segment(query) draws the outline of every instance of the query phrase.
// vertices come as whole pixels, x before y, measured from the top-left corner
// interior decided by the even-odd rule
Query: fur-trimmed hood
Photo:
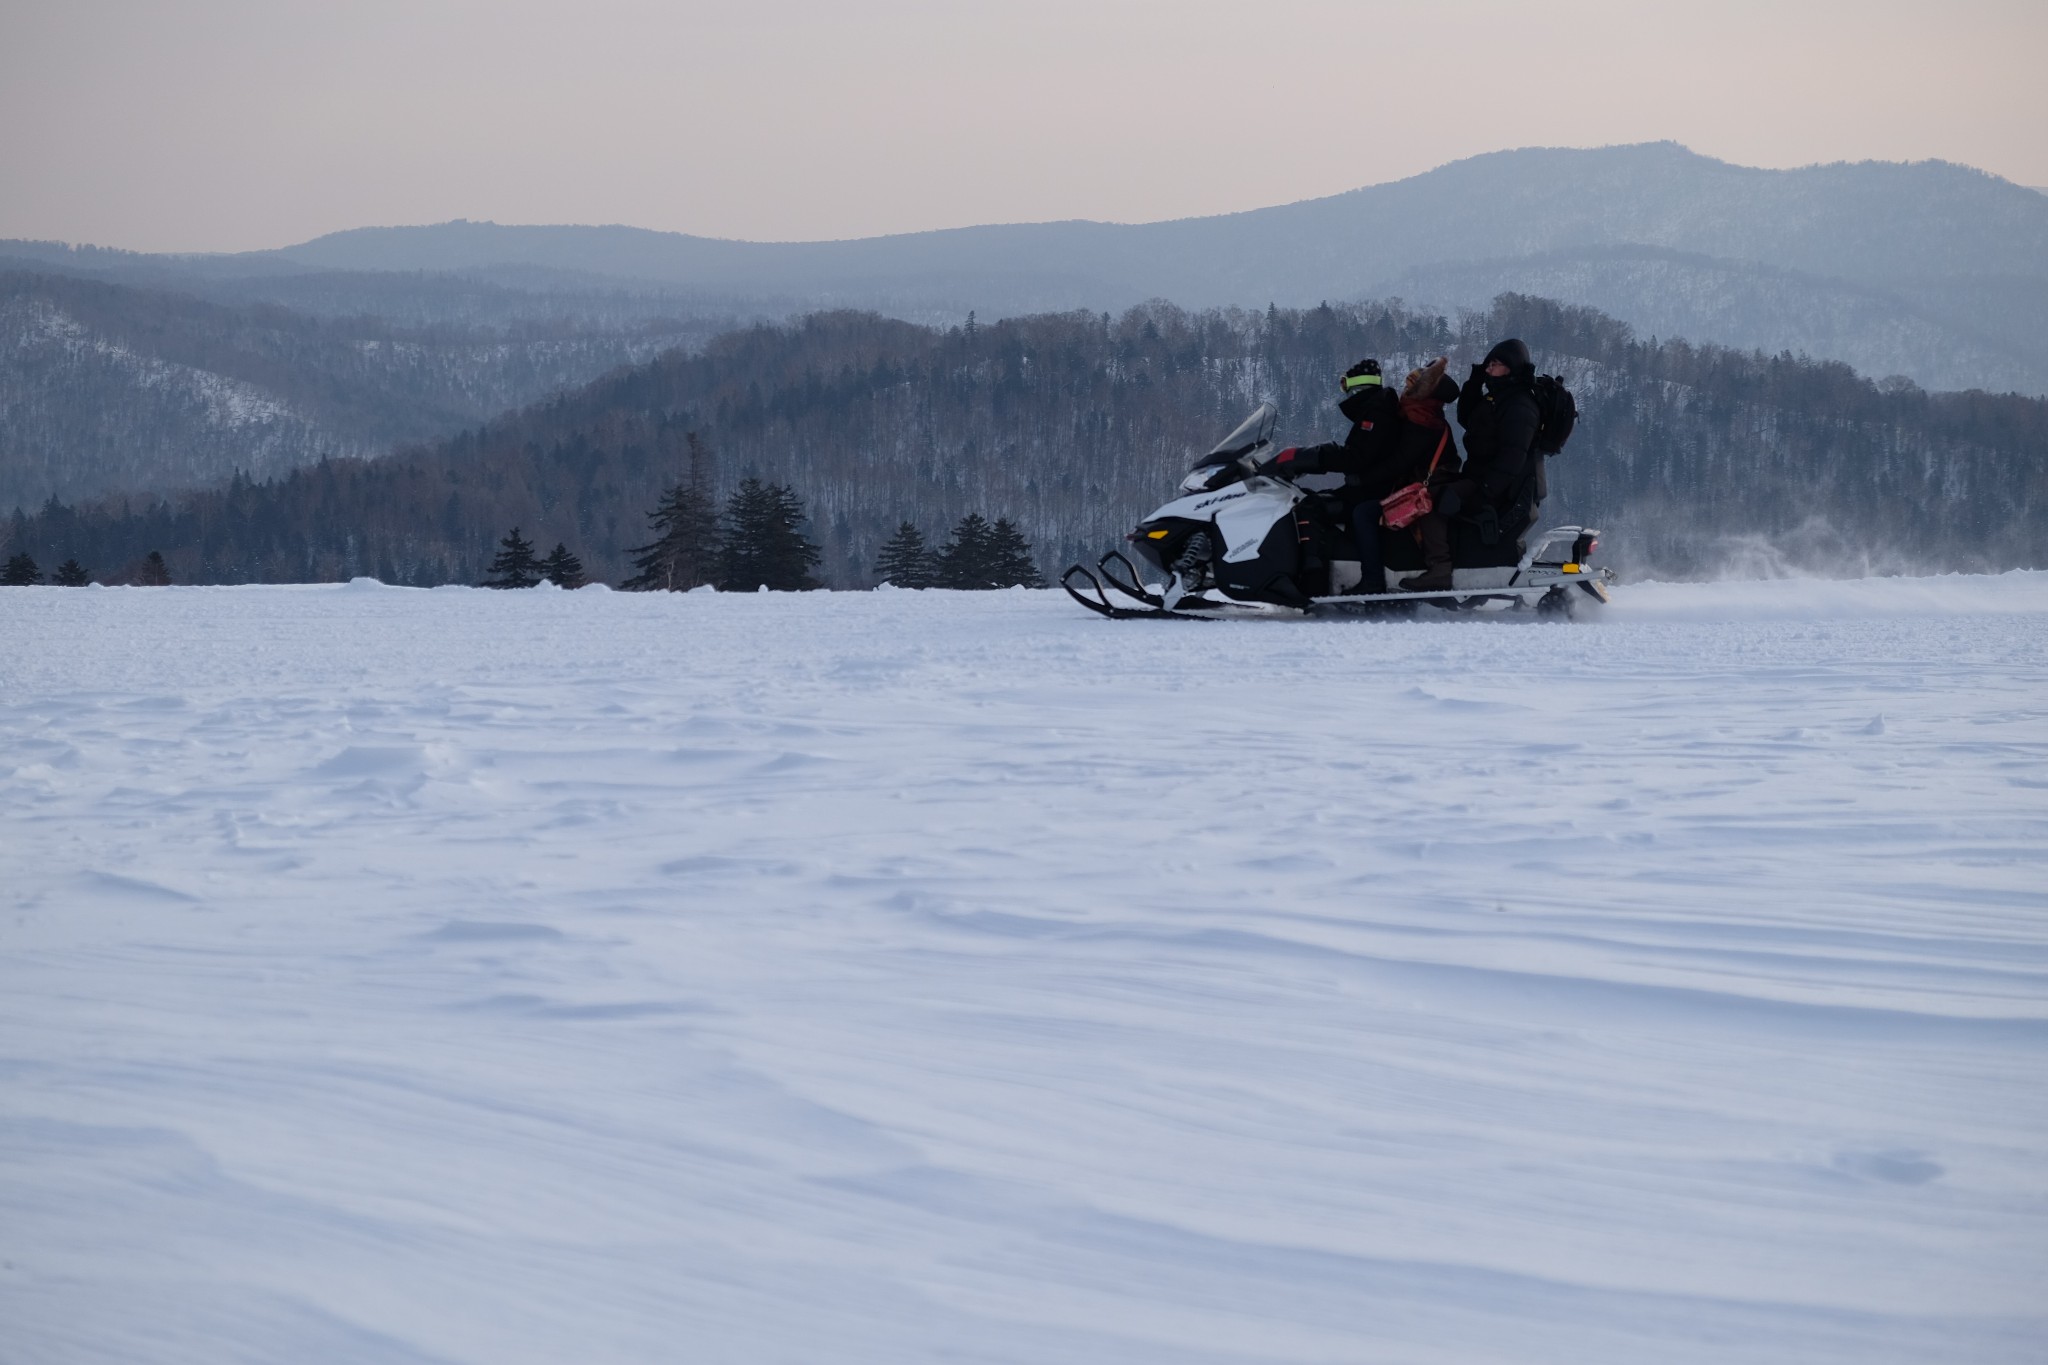
[[[1420,401],[1448,402],[1458,397],[1458,385],[1447,376],[1448,357],[1440,357],[1421,368],[1408,373],[1400,394],[1403,402]]]

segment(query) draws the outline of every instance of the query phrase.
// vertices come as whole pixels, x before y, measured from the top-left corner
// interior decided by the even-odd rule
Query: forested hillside
[[[1279,404],[1287,443],[1333,435],[1335,375],[1359,356],[1379,355],[1395,373],[1443,351],[1466,363],[1503,335],[1520,335],[1576,389],[1584,417],[1569,449],[1552,464],[1548,518],[1603,524],[1614,559],[1632,572],[1709,573],[1736,552],[1884,570],[2048,565],[2048,401],[1871,384],[1842,366],[1636,339],[1626,327],[1593,312],[1510,295],[1458,323],[1386,307],[1191,313],[1157,304],[1123,314],[1063,314],[942,330],[844,312],[739,331],[389,460],[334,460],[269,483],[246,482],[169,504],[47,509],[9,524],[0,548],[51,566],[73,556],[104,577],[160,548],[178,582],[292,581],[370,574],[396,583],[479,582],[505,529],[518,524],[537,546],[566,542],[596,578],[620,580],[661,492],[684,477],[689,432],[712,452],[719,491],[749,475],[790,484],[809,506],[825,579],[839,587],[871,582],[876,553],[905,519],[937,535],[969,511],[1013,520],[1050,568],[1114,545],[1135,518],[1163,500],[1185,467],[1261,398]]]
[[[716,324],[641,316],[516,321],[507,325],[397,324],[367,316],[316,318],[264,303],[228,306],[172,292],[41,273],[0,270],[0,509],[120,492],[139,493],[210,485],[240,472],[261,479],[331,456],[381,456],[397,444],[436,437],[711,333]],[[388,301],[435,296],[433,285],[392,280]]]

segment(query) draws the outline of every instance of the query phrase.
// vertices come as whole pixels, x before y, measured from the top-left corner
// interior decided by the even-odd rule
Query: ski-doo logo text
[[[1196,503],[1191,510],[1201,510],[1207,508],[1223,501],[1231,500],[1245,495],[1249,491],[1241,486]]]

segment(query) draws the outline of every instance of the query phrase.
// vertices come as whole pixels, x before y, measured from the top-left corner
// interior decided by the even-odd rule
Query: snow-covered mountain
[[[1872,379],[1902,376],[1934,390],[1978,389],[2036,394],[2048,391],[2048,346],[2027,340],[2048,314],[2048,276],[1898,281],[1887,287],[1656,247],[1616,245],[1480,261],[1446,261],[1414,269],[1381,285],[1378,293],[1443,309],[1481,310],[1505,290],[1578,303],[1627,321],[1645,337],[1677,338],[1775,354],[1786,352],[1841,360]]]
[[[327,457],[379,456],[402,444],[439,437],[678,345],[702,340],[718,324],[664,319],[510,327],[437,325],[395,326],[372,317],[315,318],[263,304],[223,305],[163,290],[19,271],[0,271],[0,510],[114,494],[143,494],[222,482],[237,472],[258,479],[277,476]]]

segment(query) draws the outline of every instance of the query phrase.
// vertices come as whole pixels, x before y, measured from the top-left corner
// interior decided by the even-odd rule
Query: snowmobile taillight
[[[1598,532],[1588,531],[1580,534],[1575,540],[1571,556],[1572,561],[1582,564],[1591,557],[1598,545]]]

